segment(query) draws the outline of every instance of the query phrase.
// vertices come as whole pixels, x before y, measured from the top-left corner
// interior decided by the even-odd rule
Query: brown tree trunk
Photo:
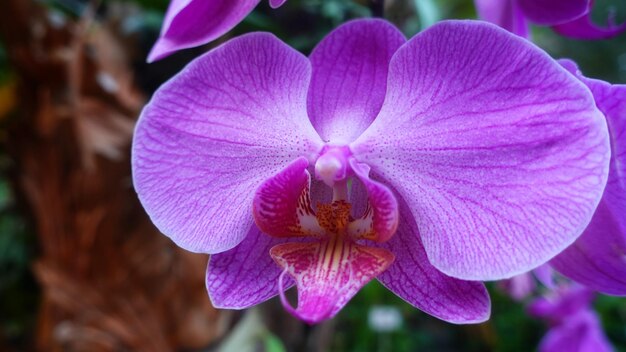
[[[145,99],[134,85],[127,52],[110,24],[94,19],[92,7],[78,20],[53,21],[46,8],[32,0],[4,0],[0,14],[0,34],[18,84],[18,108],[6,125],[4,145],[11,160],[10,173],[16,193],[34,222],[40,246],[40,256],[33,268],[43,291],[35,349],[46,351],[164,351],[205,346],[219,336],[219,313],[209,306],[203,280],[207,257],[180,250],[154,229],[137,200],[131,182],[129,148],[134,122]]]

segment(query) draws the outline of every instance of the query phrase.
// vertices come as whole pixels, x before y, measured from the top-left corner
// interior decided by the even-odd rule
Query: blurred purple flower
[[[594,295],[592,291],[584,287],[576,285],[560,286],[549,295],[537,299],[529,305],[528,310],[530,315],[546,319],[551,326],[548,332],[541,342],[539,348],[539,352],[557,352],[566,351],[589,352],[608,352],[613,350],[603,331],[597,315],[591,306]]]
[[[534,293],[537,288],[536,279],[547,288],[551,289],[555,288],[555,284],[553,276],[553,270],[549,265],[545,264],[529,272],[517,275],[509,279],[503,280],[498,282],[498,287],[509,295],[513,299],[517,301],[522,301]]]
[[[598,27],[590,19],[593,0],[474,0],[479,18],[494,23],[511,32],[524,37],[529,37],[528,22],[551,27],[561,35],[579,39],[606,39],[619,34],[626,30],[626,23],[619,25],[614,24],[610,17],[607,28]]]
[[[148,62],[153,62],[161,59],[176,51],[205,44],[218,38],[233,28],[247,16],[261,0],[172,0],[166,13],[159,38],[148,55]],[[269,0],[271,7],[276,8],[282,5],[287,0]]]
[[[186,250],[212,254],[207,271],[207,289],[215,307],[240,309],[255,305],[280,293],[286,308],[305,321],[316,322],[333,316],[366,283],[375,277],[385,286],[417,308],[446,321],[458,323],[483,322],[489,315],[489,298],[482,283],[462,280],[496,280],[525,272],[547,261],[574,241],[588,224],[605,187],[610,153],[606,122],[584,85],[533,44],[492,25],[473,21],[443,21],[407,41],[391,24],[378,20],[363,20],[346,23],[325,37],[308,59],[268,33],[254,33],[235,38],[194,61],[157,91],[142,113],[133,142],[133,178],[140,199],[157,228]],[[298,307],[292,309],[282,292],[295,283],[298,289]]]
[[[535,290],[537,286],[535,282],[535,279],[529,271],[528,273],[524,273],[505,280],[500,281],[497,283],[498,289],[499,288],[506,293],[513,299],[517,301],[521,301],[531,295]]]
[[[562,65],[589,87],[595,99],[597,107],[605,114],[608,124],[612,154],[610,162],[608,182],[601,201],[589,225],[580,238],[571,246],[551,261],[551,265],[564,275],[594,290],[613,295],[626,295],[626,85],[612,85],[606,82],[584,77],[578,69],[575,63],[569,60],[561,60]]]

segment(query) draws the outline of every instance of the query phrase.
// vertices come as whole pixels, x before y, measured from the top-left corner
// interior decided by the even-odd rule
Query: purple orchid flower
[[[551,327],[549,331],[542,340],[539,347],[539,352],[556,352],[567,351],[590,352],[609,352],[614,350],[605,335],[597,315],[591,306],[592,301],[595,295],[592,291],[582,286],[574,285],[560,286],[547,296],[539,298],[532,302],[528,308],[529,313],[534,316],[546,319]]]
[[[607,39],[626,31],[626,23],[619,25],[615,25],[611,18],[607,27],[603,28],[596,25],[591,21],[591,9],[593,4],[593,0],[475,0],[476,9],[480,18],[496,24],[509,31],[528,39],[529,35],[528,22],[551,27],[561,35],[579,39]]]
[[[491,24],[473,21],[443,21],[407,41],[397,29],[383,20],[362,20],[346,23],[327,36],[307,58],[268,33],[252,33],[233,39],[197,59],[157,91],[139,119],[133,143],[133,180],[140,199],[156,226],[180,246],[191,251],[212,254],[207,271],[207,288],[213,304],[219,308],[243,309],[280,294],[287,309],[309,323],[333,317],[364,284],[375,277],[397,295],[428,314],[453,323],[483,322],[489,316],[489,297],[482,283],[473,280],[494,280],[510,277],[541,265],[573,242],[588,224],[605,188],[610,153],[606,122],[585,85],[531,43]],[[298,307],[292,308],[282,293],[295,284],[298,290]]]
[[[613,295],[626,295],[626,85],[614,85],[598,80],[586,78],[581,73],[574,62],[569,60],[560,60],[561,64],[590,88],[598,107],[606,117],[608,125],[612,152],[611,156],[608,183],[601,201],[594,215],[590,224],[579,239],[571,246],[551,261],[551,265],[564,275],[594,290]]]
[[[240,22],[256,7],[260,0],[172,0],[166,13],[159,38],[148,55],[148,62],[153,62],[161,59],[179,50],[194,47],[205,44],[218,38],[233,28]],[[279,8],[286,0],[269,0],[271,8]]]
[[[545,287],[549,289],[554,289],[556,286],[553,276],[553,270],[549,265],[545,264],[529,272],[518,275],[506,280],[498,281],[498,287],[509,295],[513,299],[517,301],[521,301],[527,298],[537,290],[537,285],[536,281],[538,281]]]
[[[523,274],[517,275],[509,279],[505,280],[499,281],[497,287],[504,292],[510,296],[513,300],[517,301],[521,301],[525,299],[532,294],[537,287],[534,276],[529,272]]]

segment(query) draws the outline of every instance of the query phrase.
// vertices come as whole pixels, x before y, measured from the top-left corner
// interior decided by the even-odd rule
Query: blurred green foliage
[[[472,352],[493,351],[508,352],[531,351],[535,350],[548,327],[544,322],[528,316],[525,312],[527,302],[517,302],[496,288],[494,284],[488,285],[492,301],[492,312],[490,321],[477,325],[458,325],[448,324],[432,317],[414,308],[393,294],[375,280],[361,290],[340,313],[337,318],[337,324],[332,350],[343,351],[439,351],[465,351]],[[595,306],[601,318],[607,335],[617,351],[626,351],[626,303],[623,298],[598,295]],[[368,323],[368,314],[375,305],[393,306],[399,309],[403,318],[403,324],[397,331],[382,333],[374,331]]]
[[[37,304],[39,297],[39,290],[30,270],[34,259],[37,246],[34,238],[23,218],[16,208],[9,185],[6,179],[0,179],[0,335],[14,344],[19,344],[28,338],[28,333],[33,330],[37,309]]]

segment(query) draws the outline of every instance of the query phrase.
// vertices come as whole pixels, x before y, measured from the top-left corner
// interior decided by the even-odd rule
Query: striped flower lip
[[[370,19],[347,22],[325,37],[307,58],[268,33],[253,33],[235,38],[195,60],[156,92],[139,119],[133,143],[133,178],[140,200],[156,226],[183,249],[210,254],[206,284],[212,303],[219,308],[244,309],[280,294],[287,310],[311,324],[334,316],[365,283],[374,278],[407,302],[427,313],[454,324],[486,321],[490,312],[489,297],[481,281],[507,278],[542,265],[576,240],[591,219],[606,186],[610,155],[607,125],[588,88],[533,44],[496,26],[478,21],[443,21],[408,40],[388,22]],[[283,292],[295,284],[299,302],[292,307]]]
[[[315,211],[312,206],[310,196],[311,177],[307,170],[308,162],[305,158],[298,159],[280,173],[264,182],[257,191],[253,203],[253,213],[256,224],[262,232],[277,238],[313,238],[313,242],[298,242],[278,244],[270,249],[270,255],[284,271],[279,278],[278,291],[287,310],[303,320],[312,323],[334,316],[362,286],[385,271],[394,260],[394,256],[389,250],[358,244],[360,240],[383,242],[391,238],[398,226],[398,204],[392,193],[387,187],[368,178],[369,168],[352,162],[350,166],[341,164],[341,160],[347,160],[342,156],[338,157],[335,150],[331,149],[317,160],[315,171],[325,176],[332,171],[336,172],[333,177],[321,177],[331,179],[333,191],[332,201],[327,204],[318,203]],[[351,214],[352,206],[348,201],[348,175],[353,173],[363,184],[368,196],[367,206],[360,217],[354,219]],[[287,273],[293,277],[298,288],[298,309],[293,309],[283,294],[285,288],[283,276]],[[319,160],[326,160],[320,168]]]

